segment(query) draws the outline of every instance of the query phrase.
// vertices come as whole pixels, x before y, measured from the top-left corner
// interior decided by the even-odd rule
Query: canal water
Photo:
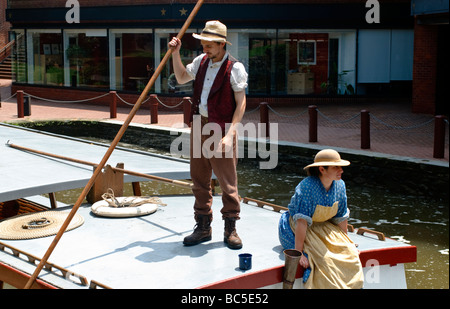
[[[379,168],[364,169],[353,161],[351,167],[345,168],[343,178],[347,184],[348,205],[350,212],[349,224],[357,228],[365,227],[382,232],[386,236],[417,247],[417,262],[405,265],[408,289],[449,289],[449,200],[448,187],[437,186],[429,176],[422,177],[423,167],[415,171],[408,172],[400,177],[404,181],[398,179],[398,171]],[[264,170],[258,169],[258,163],[251,160],[240,160],[238,167],[239,187],[240,196],[254,198],[283,206],[287,206],[297,184],[306,176],[302,169],[311,159],[291,155],[281,156],[277,169]],[[166,184],[153,182],[145,182],[141,184],[142,195],[155,195],[191,192]],[[127,144],[120,144],[123,146],[148,151],[167,154],[167,143],[161,142],[161,147],[151,148],[143,142],[142,136],[135,139],[125,138]],[[82,189],[56,193],[57,199],[68,204],[74,204]],[[87,138],[81,133],[64,129],[64,134]],[[125,195],[133,195],[131,185],[126,184]],[[62,129],[40,127],[40,129],[61,133]],[[99,130],[95,131],[104,137],[106,135]],[[160,136],[151,140],[161,140]],[[95,136],[86,137],[96,140]]]
[[[448,199],[434,199],[420,195],[404,194],[380,186],[376,187],[359,184],[345,178],[345,169],[343,178],[346,182],[350,216],[349,223],[356,227],[366,227],[383,233],[388,237],[413,245],[417,247],[417,263],[406,264],[407,288],[430,289],[449,289],[449,203]],[[261,172],[241,165],[239,169],[240,194],[280,205],[287,206],[296,186],[305,176],[283,171],[273,171]]]

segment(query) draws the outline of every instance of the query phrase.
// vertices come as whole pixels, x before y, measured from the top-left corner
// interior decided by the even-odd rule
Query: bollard
[[[361,113],[361,149],[370,149],[370,115],[369,111],[365,110],[362,110]]]
[[[269,120],[268,107],[268,103],[266,102],[261,102],[260,105],[260,122],[261,124],[265,124],[266,133],[266,137],[269,137]]]
[[[117,118],[117,100],[116,91],[110,91],[110,118]]]
[[[17,93],[17,104],[18,118],[24,118],[24,94],[22,90],[18,90]]]
[[[317,130],[318,125],[317,118],[317,106],[313,105],[309,105],[311,106],[308,106],[309,120],[309,142],[317,142],[317,134],[318,128]]]
[[[158,122],[158,106],[157,95],[155,94],[151,94],[150,97],[150,110],[151,120],[151,124],[157,124]]]
[[[23,112],[24,116],[30,116],[31,114],[31,98],[28,96],[24,96],[23,99]]]
[[[191,125],[190,121],[191,107],[191,101],[190,103],[191,98],[189,97],[184,97],[183,100],[183,110],[184,124],[188,127],[192,126]]]
[[[436,115],[435,118],[434,146],[433,153],[433,158],[444,158],[445,152],[445,119],[446,117],[442,115]]]

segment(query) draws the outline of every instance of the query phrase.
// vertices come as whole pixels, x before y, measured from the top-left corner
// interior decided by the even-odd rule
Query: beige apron
[[[335,202],[332,207],[328,207],[317,205],[315,212],[312,218],[313,223],[307,230],[304,245],[304,251],[308,256],[309,263],[311,268],[310,276],[304,285],[305,288],[314,289],[350,288],[359,289],[363,287],[363,272],[358,252],[354,243],[340,227],[328,221],[336,215],[338,208],[338,202]]]

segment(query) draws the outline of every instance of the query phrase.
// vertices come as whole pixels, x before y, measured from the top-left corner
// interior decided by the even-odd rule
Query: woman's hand
[[[301,255],[299,262],[299,265],[306,269],[307,268],[309,267],[309,262],[307,257],[303,254],[302,253],[302,257]]]

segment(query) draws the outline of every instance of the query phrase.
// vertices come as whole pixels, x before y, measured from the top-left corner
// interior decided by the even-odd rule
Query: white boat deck
[[[0,124],[0,202],[31,196],[71,189],[84,187],[91,177],[94,169],[90,166],[30,153],[12,148],[6,145],[7,142],[36,150],[95,163],[99,163],[107,151],[107,145],[100,144],[38,131]],[[189,161],[179,159],[164,157],[145,152],[116,148],[107,163],[115,168],[118,163],[124,163],[124,168],[132,171],[172,179],[190,179]],[[124,183],[144,180],[134,176],[124,175]]]
[[[253,263],[252,272],[284,264],[282,250],[278,240],[277,229],[279,214],[269,210],[261,209],[255,206],[243,204],[242,218],[237,225],[238,231],[245,245],[241,250],[230,250],[223,241],[223,223],[220,212],[221,198],[215,196],[214,205],[213,237],[211,241],[190,247],[184,246],[182,242],[184,237],[191,233],[194,223],[192,206],[193,196],[160,197],[167,206],[162,206],[153,214],[141,217],[129,218],[108,218],[95,216],[88,205],[81,206],[77,213],[83,216],[85,223],[76,229],[65,233],[49,259],[50,262],[84,276],[90,281],[94,280],[113,288],[195,288],[242,274],[238,267],[238,254],[245,252],[253,254]],[[4,243],[41,258],[52,242],[54,235],[44,238],[25,240],[0,240]],[[0,252],[0,261],[28,272],[34,271],[34,266],[5,252]],[[63,288],[83,288],[83,286],[71,283],[48,274],[44,270],[39,278],[53,283]]]
[[[280,214],[271,210],[247,204],[242,204],[241,220],[237,222],[237,230],[245,245],[239,250],[230,250],[223,242],[223,222],[221,218],[220,209],[222,204],[219,196],[215,196],[213,204],[214,215],[212,240],[195,246],[187,247],[182,244],[183,238],[191,233],[194,224],[192,209],[194,198],[190,196],[162,196],[162,200],[168,206],[162,206],[153,214],[141,217],[129,218],[107,218],[95,216],[90,210],[90,205],[82,205],[77,212],[85,219],[84,224],[73,230],[65,232],[48,261],[83,276],[90,282],[94,280],[112,288],[127,288],[188,289],[201,287],[243,275],[249,275],[284,265],[283,250],[278,239],[278,223]],[[371,235],[360,236],[355,233],[348,233],[362,252],[395,250],[412,247],[390,239],[382,242]],[[55,236],[49,236],[43,238],[24,240],[0,240],[3,243],[38,257],[43,257]],[[30,274],[34,272],[36,266],[28,262],[26,256],[16,257],[6,249],[0,252],[0,262]],[[44,269],[38,278],[62,288],[88,288],[78,283],[76,278],[70,278],[77,283],[61,279],[60,273],[50,273]],[[239,269],[238,257],[239,253],[252,253],[252,269],[244,272]],[[56,211],[68,211],[62,208]],[[389,256],[396,255],[392,251]]]

